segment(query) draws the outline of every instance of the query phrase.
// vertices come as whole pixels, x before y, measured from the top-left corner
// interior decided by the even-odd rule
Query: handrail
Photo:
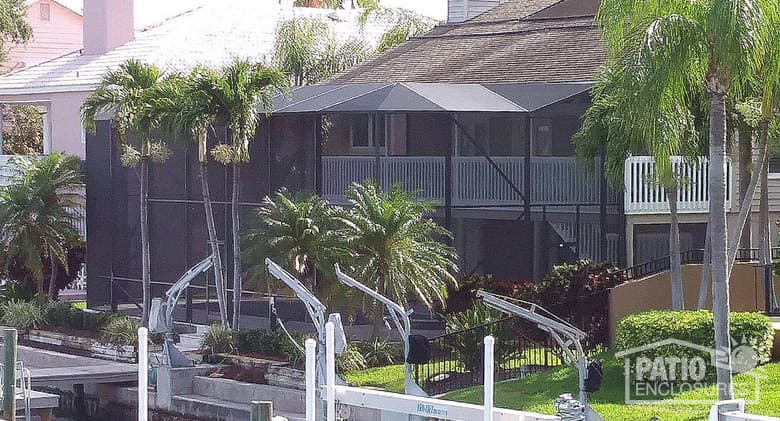
[[[640,264],[624,269],[618,272],[623,274],[626,281],[634,280],[661,273],[670,269],[671,265],[670,256],[665,256]],[[690,249],[681,252],[681,264],[699,264],[703,263],[704,257],[704,249]],[[737,249],[736,262],[749,262],[758,261],[759,249],[755,248],[745,249]],[[772,260],[780,259],[780,247],[773,247],[771,250]]]

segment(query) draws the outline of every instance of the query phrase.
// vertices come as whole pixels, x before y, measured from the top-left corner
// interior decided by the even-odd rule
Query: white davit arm
[[[340,282],[345,285],[359,290],[385,305],[389,312],[404,344],[405,392],[408,395],[424,397],[428,396],[426,392],[421,388],[416,383],[412,378],[410,365],[406,361],[409,355],[409,336],[411,333],[411,324],[409,316],[412,312],[405,309],[400,305],[360,282],[342,272],[338,264],[334,264],[335,273]]]
[[[182,294],[186,291],[190,284],[196,277],[210,269],[214,263],[214,255],[210,255],[191,268],[175,283],[170,287],[166,293],[167,298],[166,325],[168,331],[172,332],[173,322],[173,313]]]
[[[294,291],[296,295],[305,305],[316,327],[321,338],[324,338],[324,326],[327,321],[325,317],[326,307],[297,279],[280,266],[268,258],[265,261],[268,272],[273,276],[284,283]]]
[[[554,315],[545,309],[533,303],[513,299],[481,290],[477,291],[477,297],[482,299],[483,303],[487,306],[512,316],[517,316],[534,323],[542,330],[548,332],[559,344],[572,364],[576,364],[584,352],[580,342],[588,337],[586,333]],[[546,314],[540,314],[537,310],[542,310]],[[576,347],[572,353],[571,346]]]
[[[374,290],[352,278],[341,271],[339,265],[335,263],[335,273],[340,282],[345,285],[362,291],[376,300],[384,304],[389,310],[404,341],[408,340],[407,336],[410,334],[411,327],[409,317],[410,312],[407,312],[403,307]]]

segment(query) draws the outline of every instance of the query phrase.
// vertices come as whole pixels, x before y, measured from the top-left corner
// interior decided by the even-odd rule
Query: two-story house
[[[290,98],[278,98],[272,117],[262,124],[251,145],[252,161],[242,169],[244,217],[248,217],[265,196],[283,186],[293,190],[319,193],[337,204],[344,204],[344,189],[352,182],[371,178],[386,188],[397,183],[438,205],[434,217],[453,232],[464,272],[492,273],[498,279],[541,279],[553,265],[581,258],[613,262],[622,268],[668,255],[668,204],[662,188],[647,184],[654,165],[650,157],[635,156],[626,161],[625,186],[609,187],[597,159],[592,165],[576,160],[572,139],[590,102],[589,89],[607,55],[594,17],[599,0],[449,0],[449,22],[324,83],[295,89]],[[120,167],[108,115],[87,143],[88,184],[90,228],[101,235],[90,236],[89,282],[97,286],[90,303],[120,302],[135,293],[140,275],[136,181],[131,172]],[[171,161],[152,170],[150,213],[152,240],[152,279],[167,284],[208,253],[197,175],[197,157],[189,150],[176,150]],[[703,248],[708,205],[707,162],[684,165],[688,181],[679,192],[682,249]],[[215,163],[209,170],[221,239],[229,234],[230,171]],[[729,163],[729,218],[735,219],[736,172]],[[776,209],[780,184],[772,180],[772,209]],[[231,256],[230,241],[226,241],[226,256]]]

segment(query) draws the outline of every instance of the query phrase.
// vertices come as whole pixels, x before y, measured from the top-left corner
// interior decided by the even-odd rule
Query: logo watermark
[[[625,403],[630,404],[641,404],[661,403],[668,405],[710,404],[717,399],[717,391],[715,383],[716,371],[721,367],[727,367],[728,361],[724,352],[689,342],[676,339],[668,339],[616,353],[616,357],[624,359],[625,393]],[[758,357],[753,347],[743,339],[741,342],[734,341],[731,357],[732,370],[735,374],[751,372],[758,364]],[[760,398],[760,379],[757,374],[751,373],[753,380],[748,390],[740,390],[740,394],[745,396],[747,402],[752,403],[758,402]],[[700,393],[695,391],[713,386],[714,391],[710,390]],[[689,399],[679,399],[680,394],[692,397]]]

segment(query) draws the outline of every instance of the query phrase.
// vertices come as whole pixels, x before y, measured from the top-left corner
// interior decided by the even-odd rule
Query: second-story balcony
[[[343,193],[350,183],[374,178],[384,189],[398,183],[406,190],[418,191],[421,198],[445,204],[447,160],[444,156],[324,156],[322,166],[323,194],[335,203],[344,202]],[[511,185],[485,157],[451,157],[452,205],[465,207],[484,206],[523,206],[523,198],[516,190],[525,191],[525,169],[526,161],[524,157],[495,157],[491,158],[511,182]],[[594,166],[594,171],[590,171],[572,157],[532,157],[529,177],[530,183],[530,200],[533,205],[560,205],[599,204],[601,199],[600,165]],[[612,190],[608,189],[609,198],[608,203],[616,203],[619,199]]]
[[[625,180],[625,214],[664,214],[669,213],[669,204],[666,189],[657,183],[655,176],[656,169],[654,159],[649,156],[634,156],[626,160],[624,176]],[[675,156],[672,160],[672,167],[678,181],[678,212],[683,213],[707,213],[709,209],[709,191],[708,178],[710,169],[708,160],[703,158],[695,161],[686,161],[683,157]],[[734,182],[732,161],[726,160],[726,208],[730,209],[732,204],[733,188]]]

